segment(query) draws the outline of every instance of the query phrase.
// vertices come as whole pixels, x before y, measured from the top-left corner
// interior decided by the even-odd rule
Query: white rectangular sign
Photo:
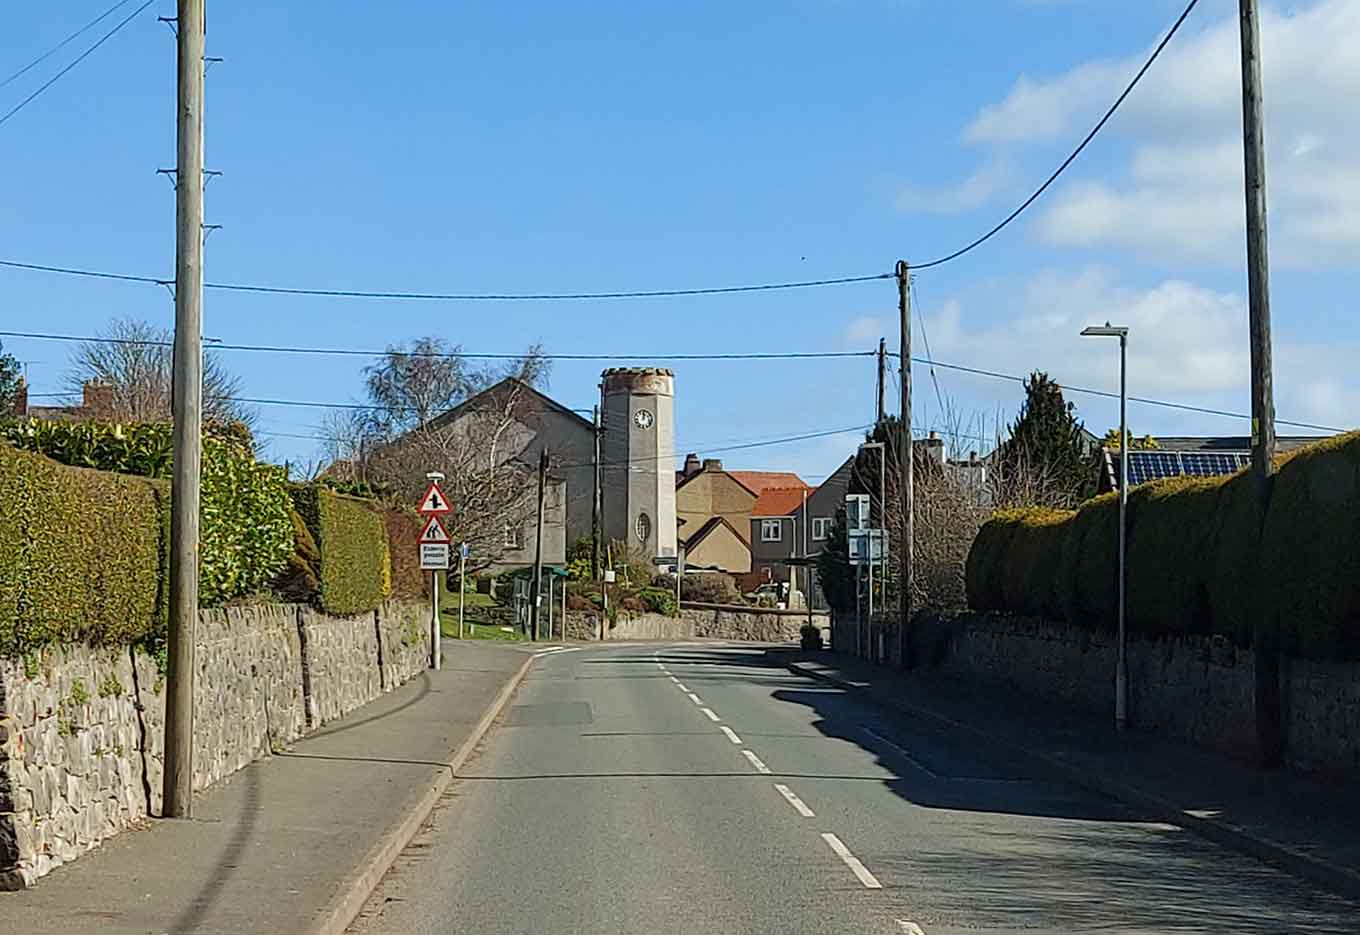
[[[422,570],[448,570],[450,563],[450,546],[446,543],[420,543],[420,561]]]
[[[888,540],[885,530],[877,529],[865,529],[867,530],[849,532],[847,541],[850,564],[855,565],[864,564],[871,560],[875,562],[883,560],[886,556],[888,548]]]

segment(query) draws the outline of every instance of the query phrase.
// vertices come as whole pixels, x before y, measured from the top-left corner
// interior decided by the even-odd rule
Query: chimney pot
[[[703,471],[709,471],[718,472],[723,470],[723,465],[721,459],[704,459],[703,464]]]
[[[22,418],[27,415],[28,403],[28,386],[26,380],[21,377],[17,389],[12,408],[12,415]]]
[[[83,386],[82,390],[84,415],[88,418],[99,420],[111,418],[113,407],[113,386],[97,381],[88,381]]]
[[[696,453],[689,453],[685,459],[682,475],[689,476],[701,470],[701,463]]]

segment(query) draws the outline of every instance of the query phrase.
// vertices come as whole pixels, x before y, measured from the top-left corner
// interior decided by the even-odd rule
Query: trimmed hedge
[[[1276,476],[1261,545],[1261,568],[1269,577],[1270,586],[1261,594],[1267,624],[1276,626],[1284,652],[1323,658],[1360,658],[1360,433],[1353,433],[1316,444],[1286,460]]]
[[[365,502],[314,485],[294,490],[294,504],[313,535],[320,554],[317,576],[320,586],[319,600],[322,608],[331,613],[349,615],[375,610],[391,593],[391,572],[387,535],[382,517]]]
[[[981,527],[969,551],[965,565],[965,586],[970,607],[979,611],[1002,611],[1007,609],[1003,591],[1003,581],[1006,557],[1010,543],[1023,512],[1014,510],[1006,510],[997,513]]]
[[[294,550],[294,536],[283,468],[256,462],[250,433],[242,425],[208,426],[204,433],[200,510],[199,597],[201,606],[211,606],[262,592],[284,568]],[[49,421],[26,419],[0,424],[0,435],[19,448],[41,454],[67,465],[156,478],[168,477],[172,469],[172,426],[161,423],[132,424]]]
[[[0,655],[13,656],[52,642],[85,642],[97,645],[124,645],[145,637],[163,624],[165,599],[162,586],[165,486],[147,479],[73,468],[0,444],[0,583]]]
[[[1222,478],[1174,477],[1130,489],[1128,510],[1138,521],[1130,528],[1127,559],[1131,578],[1127,596],[1128,626],[1135,631],[1151,635],[1213,632],[1208,585],[1213,576],[1220,519],[1219,502],[1224,485]]]
[[[1228,636],[1241,646],[1252,645],[1254,622],[1261,617],[1290,655],[1324,659],[1360,659],[1360,431],[1279,456],[1263,530],[1253,478],[1248,472],[1217,478],[1173,478],[1142,485],[1130,491],[1128,524],[1128,624],[1130,631],[1146,635],[1211,634]],[[1070,519],[1041,511],[999,513],[983,527],[969,552],[967,570],[970,605],[976,610],[1048,615],[1083,628],[1112,631],[1116,624],[1118,494],[1110,493],[1086,502]],[[1045,598],[1045,561],[1058,556],[1051,590]]]
[[[1014,518],[1008,547],[999,561],[1003,605],[1015,613],[1033,616],[1051,616],[1060,612],[1055,585],[1058,580],[1059,563],[1072,512],[1039,508],[1022,512]]]

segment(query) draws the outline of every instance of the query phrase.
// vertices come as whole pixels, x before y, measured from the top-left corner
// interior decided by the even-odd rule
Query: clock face
[[[634,416],[634,422],[639,428],[648,429],[653,425],[654,419],[653,415],[648,409],[638,409]]]

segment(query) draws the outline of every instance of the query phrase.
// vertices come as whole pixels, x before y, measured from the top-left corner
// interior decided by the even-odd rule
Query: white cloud
[[[1117,348],[1111,339],[1082,338],[1078,333],[1086,325],[1108,322],[1129,327],[1129,386],[1132,395],[1241,411],[1248,409],[1249,365],[1246,304],[1240,295],[1217,292],[1183,280],[1168,279],[1148,289],[1123,286],[1108,269],[1092,266],[1078,272],[1043,271],[1005,291],[1015,302],[1005,322],[976,326],[969,324],[980,311],[971,301],[954,298],[940,304],[925,317],[935,359],[1018,376],[1041,368],[1066,385],[1117,390]],[[1353,424],[1360,409],[1360,383],[1352,374],[1356,345],[1319,346],[1277,341],[1275,352],[1276,407],[1280,417],[1343,428]],[[1230,430],[1221,420],[1205,418],[1189,431],[1220,432]],[[1151,425],[1174,418],[1170,411],[1142,412],[1137,421]],[[1184,420],[1175,423],[1178,430],[1188,428]],[[1300,430],[1281,427],[1284,434]]]
[[[903,212],[917,214],[928,213],[951,214],[975,209],[985,204],[995,195],[1008,187],[1015,176],[1013,168],[1008,162],[991,162],[957,185],[940,189],[925,189],[914,186],[905,186],[899,192],[896,199],[897,208]]]
[[[888,333],[886,320],[880,317],[872,316],[860,316],[850,321],[840,336],[840,343],[843,348],[862,350],[872,344],[876,344],[877,340]]]
[[[1243,218],[1239,36],[1236,16],[1227,16],[1198,31],[1178,35],[1105,132],[1107,136],[1122,135],[1134,141],[1131,162],[1116,182],[1069,181],[1060,187],[1037,222],[1038,234],[1050,244],[1084,247],[1113,246],[1162,255],[1241,262]],[[1267,176],[1273,258],[1287,265],[1308,266],[1353,262],[1360,257],[1360,171],[1351,155],[1360,147],[1360,124],[1352,112],[1360,87],[1360,4],[1352,0],[1320,0],[1287,14],[1268,7],[1263,16],[1263,59],[1268,143]],[[965,131],[965,139],[997,149],[1077,138],[1117,94],[1146,56],[1146,51],[1121,61],[1086,62],[1048,80],[1021,76],[1003,101],[983,109]],[[1080,179],[1080,163],[1068,176]]]

